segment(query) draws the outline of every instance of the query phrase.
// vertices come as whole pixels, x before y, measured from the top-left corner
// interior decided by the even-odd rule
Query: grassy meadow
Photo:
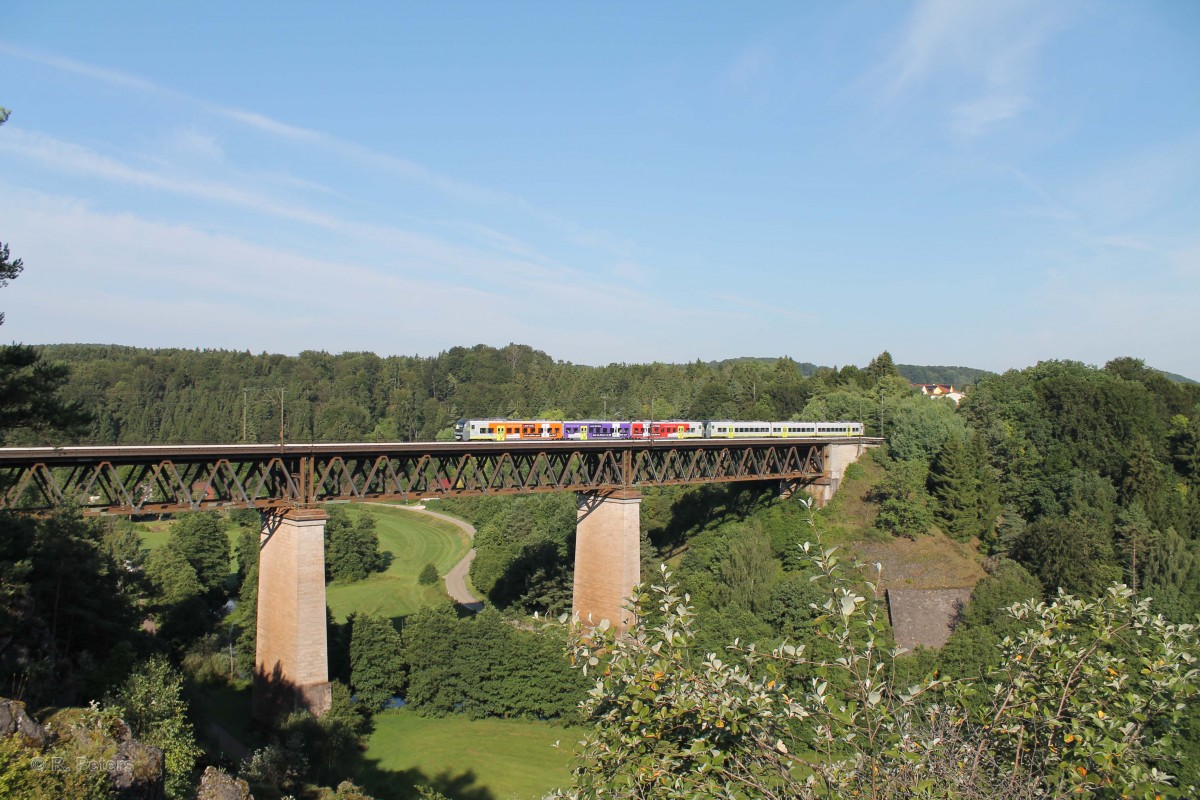
[[[150,551],[158,549],[166,545],[170,535],[171,521],[160,521],[156,522],[145,522],[137,524],[137,530],[145,550]]]
[[[420,784],[432,786],[450,797],[477,800],[529,800],[568,783],[573,748],[584,732],[582,728],[567,728],[537,721],[489,719],[472,720],[462,717],[424,718],[406,710],[378,715],[374,722],[375,729],[368,742],[365,759],[370,765],[361,779],[365,789],[381,800],[390,800],[413,796],[410,787]]]
[[[439,575],[444,574],[468,552],[470,545],[464,533],[451,524],[420,514],[384,505],[352,505],[348,509],[352,519],[365,512],[375,516],[381,551],[390,552],[391,562],[385,571],[356,582],[330,584],[327,588],[327,604],[338,621],[344,621],[350,613],[357,611],[397,618],[409,615],[421,607],[447,601],[442,581],[423,587],[417,582],[420,571],[428,563],[434,563]]]
[[[347,775],[381,800],[415,797],[414,785],[431,785],[453,800],[529,800],[568,782],[573,748],[584,731],[532,720],[468,719],[464,717],[425,718],[403,709],[377,715],[356,775]],[[327,603],[338,622],[357,610],[394,618],[404,617],[424,606],[448,601],[442,582],[422,587],[417,578],[424,565],[432,562],[441,576],[464,556],[471,545],[463,532],[449,523],[387,505],[352,505],[346,508],[352,519],[365,512],[374,516],[381,549],[391,555],[387,569],[364,580],[327,585]],[[245,745],[256,746],[256,738],[249,725],[250,693],[248,687],[205,687],[198,688],[197,703],[204,708],[196,720],[200,731],[206,733],[214,721]],[[139,532],[146,550],[158,549],[169,541],[170,521],[139,524]]]

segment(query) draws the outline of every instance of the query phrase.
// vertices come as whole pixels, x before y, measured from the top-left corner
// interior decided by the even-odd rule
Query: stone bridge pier
[[[331,704],[331,686],[328,675],[324,546],[325,511],[317,508],[294,508],[263,512],[259,559],[256,660],[253,691],[253,718],[269,725],[279,714],[305,707],[315,715],[324,713]]]
[[[641,492],[636,490],[578,492],[575,568],[573,592],[573,614],[586,623],[594,625],[606,619],[620,631],[626,630],[631,622],[631,614],[623,606],[640,580],[640,516]],[[858,460],[867,449],[878,445],[856,441],[849,443],[829,443],[824,448],[824,474],[815,482],[785,481],[780,491],[785,497],[802,488],[810,494],[819,508],[827,504],[838,490],[848,466]]]
[[[573,613],[586,624],[596,625],[605,619],[622,633],[631,624],[632,616],[623,606],[640,580],[640,509],[642,494],[636,490],[578,493],[577,523],[573,601]]]

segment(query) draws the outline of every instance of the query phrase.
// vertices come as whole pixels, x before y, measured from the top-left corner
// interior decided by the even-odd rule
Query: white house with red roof
[[[953,385],[937,384],[925,384],[910,384],[915,388],[919,389],[925,396],[936,398],[946,398],[951,400],[957,405],[964,396],[963,392],[956,390]]]

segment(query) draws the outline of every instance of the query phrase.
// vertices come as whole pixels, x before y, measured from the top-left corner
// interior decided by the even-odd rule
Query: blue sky
[[[1001,370],[1059,357],[1100,364],[1121,354],[1200,379],[1200,2],[996,2],[676,4],[444,3],[111,2],[9,0],[0,6],[0,104],[13,112],[0,134],[0,237],[26,264],[26,273],[0,293],[5,340],[226,348],[291,353],[307,349],[431,355],[454,345],[526,343],[567,361],[593,364],[785,355],[822,364],[864,363],[885,348],[901,363],[954,364]]]

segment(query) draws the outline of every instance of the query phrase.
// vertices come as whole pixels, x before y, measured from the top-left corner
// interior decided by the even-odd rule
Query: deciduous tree
[[[927,468],[924,462],[914,461],[890,461],[887,466],[887,475],[876,487],[873,493],[873,499],[880,504],[875,526],[884,531],[910,538],[927,533],[933,522],[933,514],[929,507],[929,497],[925,488]]]
[[[351,615],[350,622],[352,630],[350,648],[351,684],[359,703],[371,711],[379,710],[394,696],[403,692],[406,680],[403,640],[389,619],[373,615],[358,613]]]
[[[326,566],[330,579],[345,581],[361,580],[383,567],[384,559],[379,550],[379,540],[375,528],[375,518],[368,512],[362,512],[352,523],[344,510],[335,506],[329,510],[330,516],[326,524],[327,545],[326,550]]]
[[[193,796],[192,773],[202,752],[196,743],[193,728],[187,717],[187,705],[182,696],[183,677],[163,658],[155,657],[141,664],[107,702],[131,728],[136,738],[163,750],[166,772],[166,796],[171,800],[182,800]]]
[[[222,594],[225,582],[230,573],[230,549],[228,536],[217,516],[208,512],[180,514],[171,530],[170,547],[177,548],[193,568],[205,592],[212,598]]]

